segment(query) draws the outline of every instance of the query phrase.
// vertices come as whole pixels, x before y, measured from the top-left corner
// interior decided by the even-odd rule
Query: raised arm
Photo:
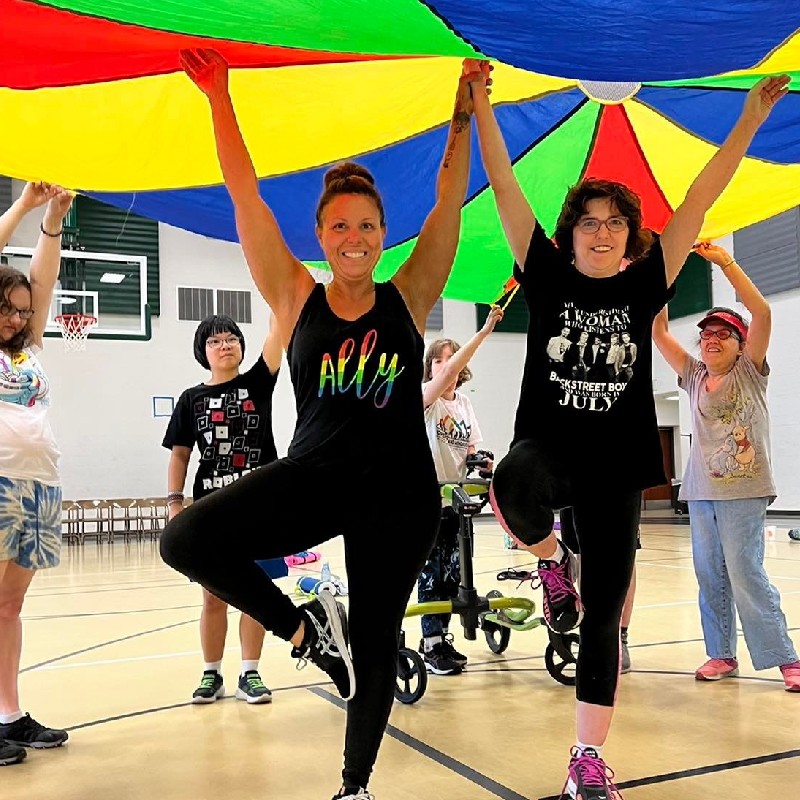
[[[280,368],[283,353],[277,321],[273,313],[270,318],[268,334],[263,345],[262,354],[268,369],[274,376]]]
[[[733,288],[750,315],[751,319],[744,348],[759,371],[762,372],[771,335],[771,307],[761,293],[727,250],[711,243],[701,243],[696,249],[702,256],[718,266],[723,275]]]
[[[59,274],[61,259],[61,236],[65,217],[72,203],[74,195],[58,186],[43,183],[29,184],[25,187],[21,198],[31,207],[37,207],[47,202],[39,236],[31,259],[29,280],[31,284],[31,306],[34,312],[29,325],[34,343],[41,347],[43,342],[43,334],[46,326],[53,293]]]
[[[469,75],[465,72],[460,76],[446,147],[437,178],[435,204],[421,228],[416,245],[408,259],[398,271],[393,281],[402,294],[419,330],[423,331],[429,313],[444,288],[454,262],[460,234],[461,210],[465,198],[469,175],[470,137],[472,106],[469,85]]]
[[[233,202],[238,235],[247,262],[256,286],[277,317],[284,340],[288,341],[301,307],[314,285],[313,279],[303,265],[291,252],[286,244],[273,214],[259,194],[256,172],[239,127],[228,87],[228,65],[217,51],[205,49],[181,50],[180,63],[187,75],[207,97],[210,104],[217,153],[226,186]]]
[[[678,376],[682,376],[686,367],[689,354],[672,334],[669,329],[667,305],[665,305],[655,317],[652,327],[652,337],[659,351],[672,369],[676,372]]]
[[[488,77],[488,62],[481,62],[483,79],[471,83],[475,118],[482,161],[494,193],[502,226],[516,263],[523,269],[536,220],[533,211],[516,178],[503,136],[496,119],[489,97],[491,81]]]
[[[758,129],[768,117],[774,106],[788,91],[789,75],[763,78],[748,92],[741,115],[722,145],[694,180],[689,189],[684,200],[676,210],[664,229],[661,239],[668,286],[673,283],[695,242],[704,220],[705,215],[732,179]]]
[[[497,305],[491,307],[484,324],[478,332],[448,360],[446,364],[436,376],[423,385],[423,404],[425,408],[433,404],[445,391],[457,377],[464,367],[468,364],[480,345],[494,329],[496,325],[503,317],[503,310]]]

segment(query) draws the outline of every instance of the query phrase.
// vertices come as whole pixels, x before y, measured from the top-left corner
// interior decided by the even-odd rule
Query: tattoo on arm
[[[470,122],[470,115],[462,111],[457,111],[454,116],[453,121],[453,131],[448,143],[443,162],[443,168],[447,169],[452,159],[456,140],[455,137],[469,128]]]

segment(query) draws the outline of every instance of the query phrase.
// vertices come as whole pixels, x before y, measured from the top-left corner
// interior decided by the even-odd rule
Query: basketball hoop
[[[70,314],[62,314],[55,317],[54,320],[61,330],[64,341],[65,351],[69,352],[74,351],[82,351],[86,349],[86,343],[89,331],[93,327],[97,324],[97,318],[91,315],[79,313],[74,313]]]

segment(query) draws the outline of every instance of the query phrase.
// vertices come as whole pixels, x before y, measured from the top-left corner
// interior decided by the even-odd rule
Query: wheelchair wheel
[[[427,688],[428,674],[423,660],[420,654],[413,650],[406,648],[401,648],[398,653],[397,675],[395,689],[395,698],[403,704],[412,704],[418,701],[424,694]]]
[[[486,619],[484,614],[481,620],[481,625],[487,644],[492,652],[496,654],[502,654],[507,648],[509,644],[511,631],[508,627],[500,625]],[[486,594],[487,599],[502,597],[502,593],[496,590],[492,590]]]
[[[544,657],[547,670],[556,681],[566,686],[574,686],[576,682],[575,671],[579,642],[579,638],[577,634],[568,633],[560,635],[563,650],[569,652],[569,657],[565,657],[565,653],[558,650],[552,643],[548,643]]]

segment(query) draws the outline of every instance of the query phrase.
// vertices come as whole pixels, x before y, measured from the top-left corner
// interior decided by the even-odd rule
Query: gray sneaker
[[[625,674],[631,672],[631,659],[628,647],[628,632],[626,630],[621,632],[620,673],[621,674]]]

